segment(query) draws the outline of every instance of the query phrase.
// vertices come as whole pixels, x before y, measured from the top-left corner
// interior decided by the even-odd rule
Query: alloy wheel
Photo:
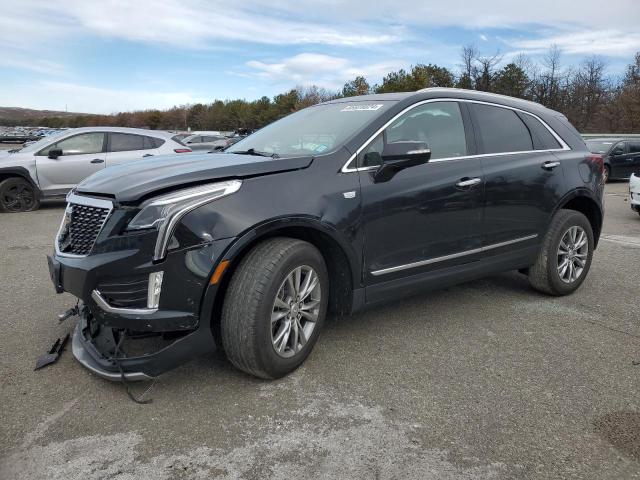
[[[280,357],[289,358],[301,351],[311,336],[317,323],[321,302],[321,288],[318,274],[313,268],[305,265],[297,267],[286,276],[277,293],[273,306],[271,316],[271,336],[273,348]]]
[[[2,193],[2,202],[5,209],[12,212],[18,212],[27,211],[34,207],[35,199],[33,189],[28,185],[23,183],[19,183],[12,186]]]
[[[558,259],[558,274],[561,280],[566,283],[574,283],[582,274],[587,263],[589,245],[587,235],[585,231],[582,227],[574,225],[567,230],[563,236],[558,247],[557,255]]]

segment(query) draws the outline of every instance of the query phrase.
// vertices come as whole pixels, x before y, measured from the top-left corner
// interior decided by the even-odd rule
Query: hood
[[[225,153],[210,154],[185,154],[153,157],[103,169],[87,178],[76,187],[77,193],[94,194],[112,197],[119,202],[134,202],[154,192],[191,184],[230,178],[238,178],[275,173],[306,168],[311,164],[313,157],[303,157],[274,159],[266,157]]]

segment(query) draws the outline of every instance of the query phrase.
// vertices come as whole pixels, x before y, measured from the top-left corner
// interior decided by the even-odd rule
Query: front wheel
[[[594,239],[591,225],[586,217],[581,213],[576,211],[562,209],[554,215],[535,263],[529,269],[528,275],[530,283],[536,290],[552,295],[567,295],[576,290],[582,284],[591,266],[594,247]]]
[[[0,212],[11,212],[11,213],[32,211],[38,209],[40,204],[39,193],[35,187],[28,181],[21,177],[11,177],[0,182]]]
[[[274,238],[265,241],[252,249],[241,261],[230,282],[224,301],[220,330],[223,347],[230,361],[239,369],[261,378],[272,379],[284,376],[302,364],[311,351],[317,339],[327,311],[329,284],[327,269],[321,253],[312,245],[307,242],[288,238]]]

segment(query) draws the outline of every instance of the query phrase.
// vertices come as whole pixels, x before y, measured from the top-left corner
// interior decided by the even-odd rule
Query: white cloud
[[[121,111],[157,108],[161,109],[179,105],[210,101],[208,99],[196,97],[186,92],[151,92],[139,90],[115,89],[109,89],[71,83],[50,81],[42,81],[31,85],[27,85],[18,91],[8,92],[0,90],[0,105],[39,109],[44,108],[62,110],[66,108],[70,111],[92,113],[113,113]]]
[[[253,60],[245,63],[249,70],[239,74],[266,79],[274,83],[281,83],[291,85],[298,84],[305,85],[314,84],[325,88],[340,89],[346,81],[354,78],[359,75],[367,77],[370,81],[379,79],[389,71],[401,68],[404,64],[398,61],[393,61],[369,64],[357,64],[346,58],[314,53],[304,53],[272,62],[268,62]]]
[[[515,40],[505,40],[509,45],[530,53],[541,53],[547,50],[552,45],[556,45],[566,54],[599,55],[630,57],[640,49],[640,32],[624,32],[613,30],[595,30],[593,31],[576,31],[546,36],[539,39]]]
[[[488,41],[488,37],[486,35],[482,34],[480,34],[479,37],[482,41]]]

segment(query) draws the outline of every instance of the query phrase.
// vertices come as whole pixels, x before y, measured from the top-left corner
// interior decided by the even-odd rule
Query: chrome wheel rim
[[[583,272],[587,262],[589,245],[587,235],[584,229],[579,226],[572,226],[566,231],[561,240],[559,245],[557,254],[558,258],[558,273],[561,280],[565,283],[572,283],[579,279]]]
[[[317,272],[311,267],[304,265],[295,268],[286,276],[279,289],[273,304],[271,319],[271,336],[273,348],[278,355],[285,358],[289,358],[301,351],[308,341],[314,330],[318,319],[321,300],[321,287]]]

